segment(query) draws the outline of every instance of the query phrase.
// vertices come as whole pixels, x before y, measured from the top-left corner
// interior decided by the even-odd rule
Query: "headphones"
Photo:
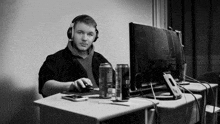
[[[67,31],[67,37],[70,39],[74,38],[72,36],[72,31],[74,27],[74,24],[79,21],[80,18],[85,18],[90,16],[87,15],[82,15],[80,16],[79,16],[73,19],[73,20],[70,26]],[[95,38],[93,42],[94,42],[98,39],[98,35],[99,31],[98,32],[97,28],[95,28],[96,34]],[[90,17],[90,18],[91,18],[92,17]]]

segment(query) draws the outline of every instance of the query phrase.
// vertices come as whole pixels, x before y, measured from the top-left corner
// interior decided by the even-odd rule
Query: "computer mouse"
[[[85,84],[86,87],[85,88],[81,88],[81,92],[88,92],[94,89],[93,88],[91,85]]]

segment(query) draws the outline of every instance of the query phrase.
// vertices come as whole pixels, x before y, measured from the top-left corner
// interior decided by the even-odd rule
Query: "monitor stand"
[[[158,91],[154,92],[154,93],[153,95],[153,91],[152,89],[152,94],[148,94],[144,97],[149,97],[153,98],[152,97],[156,99],[160,99],[163,100],[161,99],[170,100],[178,99],[182,98],[182,92],[179,88],[176,81],[175,81],[170,73],[164,73],[163,76],[165,80],[167,88],[167,91]]]

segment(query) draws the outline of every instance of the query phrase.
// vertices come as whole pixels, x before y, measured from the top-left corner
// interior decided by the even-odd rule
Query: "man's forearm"
[[[49,80],[46,82],[45,83],[42,89],[42,93],[46,96],[52,95],[58,93],[65,91],[69,91],[70,87],[73,82],[61,82],[54,80]]]

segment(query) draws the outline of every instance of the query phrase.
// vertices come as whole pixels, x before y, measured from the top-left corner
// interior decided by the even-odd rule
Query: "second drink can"
[[[121,101],[125,101],[129,100],[130,96],[130,92],[129,91],[130,87],[129,68],[128,64],[117,64],[116,69],[116,87],[115,85],[116,91],[116,95],[115,93],[116,100]]]

